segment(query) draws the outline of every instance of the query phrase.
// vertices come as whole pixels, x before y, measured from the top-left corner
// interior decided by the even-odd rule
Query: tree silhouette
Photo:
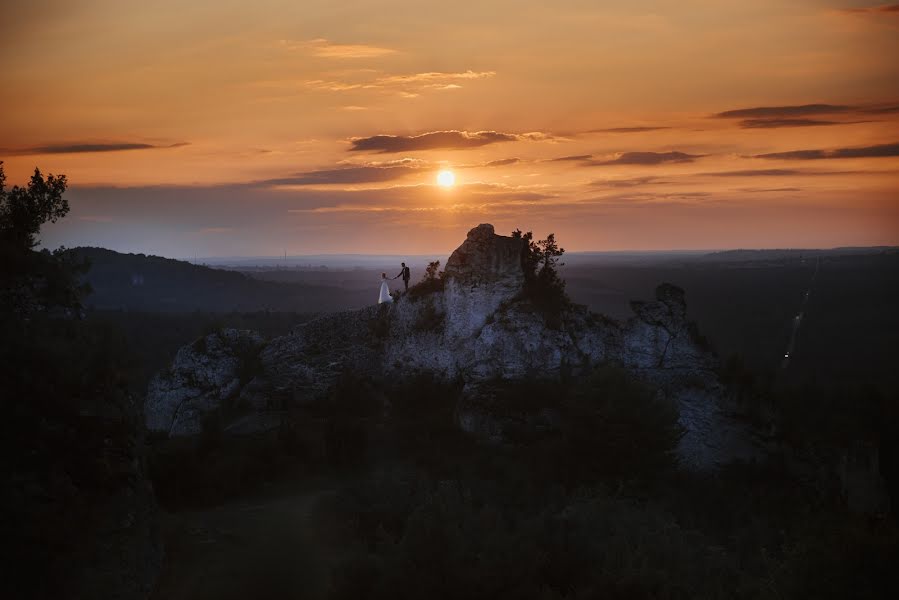
[[[529,231],[525,233],[518,229],[511,233],[513,238],[524,240],[521,261],[525,276],[525,291],[527,296],[540,308],[549,314],[558,314],[570,301],[565,292],[565,283],[558,273],[557,267],[565,265],[559,261],[565,251],[557,242],[552,232],[545,239],[534,241],[533,233]]]
[[[89,268],[86,262],[78,262],[62,248],[51,252],[47,250],[34,251],[40,243],[39,234],[44,223],[54,223],[69,212],[69,203],[63,196],[68,185],[65,175],[55,176],[51,174],[44,177],[37,168],[25,187],[14,186],[8,190],[2,161],[0,161],[0,307],[8,314],[23,314],[55,307],[71,309],[80,307],[80,300],[89,288],[79,282],[79,276]]]

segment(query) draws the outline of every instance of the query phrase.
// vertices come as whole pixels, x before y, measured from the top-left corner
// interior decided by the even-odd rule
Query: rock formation
[[[523,295],[525,276],[521,260],[524,240],[495,234],[493,226],[485,223],[471,230],[464,242],[448,259],[442,281],[431,293],[410,293],[392,305],[379,305],[321,317],[265,344],[250,332],[228,331],[180,351],[171,370],[156,377],[150,385],[146,406],[148,428],[177,436],[200,432],[205,416],[236,404],[251,408],[257,419],[248,427],[246,420],[235,422],[249,429],[274,424],[264,415],[273,415],[291,403],[302,403],[322,396],[343,370],[383,377],[425,370],[447,380],[462,380],[466,396],[476,396],[480,387],[496,381],[532,377],[554,379],[565,373],[577,375],[605,362],[620,365],[651,382],[680,406],[685,435],[680,450],[683,461],[701,467],[723,460],[753,455],[755,448],[742,429],[729,421],[719,403],[721,389],[713,372],[715,358],[698,344],[688,326],[683,290],[668,284],[659,285],[654,302],[633,303],[634,316],[626,322],[613,321],[578,306],[567,307],[550,327],[544,315]],[[489,416],[460,410],[460,425],[473,432],[500,438],[502,426]],[[259,372],[250,380],[239,377],[239,355],[248,344],[258,349]]]

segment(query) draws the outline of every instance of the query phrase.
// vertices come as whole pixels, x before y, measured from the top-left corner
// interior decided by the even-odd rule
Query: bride
[[[382,277],[381,281],[380,292],[378,303],[392,303],[393,299],[390,295],[388,286],[386,273],[382,273]]]

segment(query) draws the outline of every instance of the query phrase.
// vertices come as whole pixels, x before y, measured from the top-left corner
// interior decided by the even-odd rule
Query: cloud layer
[[[176,148],[190,145],[186,141],[167,145],[159,145],[144,143],[127,143],[123,142],[113,143],[77,143],[54,144],[18,149],[12,149],[4,150],[4,153],[12,155],[64,154],[89,153],[114,152],[131,150],[164,149]]]
[[[830,149],[810,149],[771,153],[755,155],[755,158],[771,159],[800,160],[836,159],[859,158],[890,157],[899,156],[899,143],[893,143],[850,148]]]
[[[491,131],[481,131],[473,132],[453,130],[429,132],[414,136],[380,135],[352,139],[350,151],[358,151],[382,153],[412,152],[417,151],[441,149],[460,149],[475,148],[502,142],[527,141],[537,141],[550,139],[550,136],[539,132],[519,134]]]
[[[807,105],[784,106],[771,106],[747,108],[724,111],[716,114],[715,117],[720,118],[781,118],[800,117],[816,115],[842,113],[854,111],[856,107],[843,105],[821,104],[805,104]]]
[[[644,152],[626,152],[618,154],[614,159],[598,161],[593,161],[587,164],[599,166],[612,165],[636,165],[649,166],[670,163],[690,163],[703,156],[701,155],[693,155],[678,151],[660,152]]]

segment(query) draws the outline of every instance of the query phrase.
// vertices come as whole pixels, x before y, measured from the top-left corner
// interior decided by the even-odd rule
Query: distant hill
[[[899,254],[899,248],[888,246],[878,246],[876,247],[842,247],[827,249],[739,249],[714,252],[704,255],[700,258],[705,261],[735,262],[750,261],[793,260],[803,258],[855,256],[890,254]]]
[[[93,292],[84,303],[89,307],[101,310],[120,310],[150,312],[192,312],[196,311],[223,312],[269,310],[283,312],[326,312],[360,307],[371,301],[374,293],[366,294],[334,286],[292,282],[265,281],[239,272],[196,265],[183,261],[141,254],[125,254],[102,248],[80,247],[69,250],[74,255],[87,258],[92,265],[85,279],[92,285]]]

